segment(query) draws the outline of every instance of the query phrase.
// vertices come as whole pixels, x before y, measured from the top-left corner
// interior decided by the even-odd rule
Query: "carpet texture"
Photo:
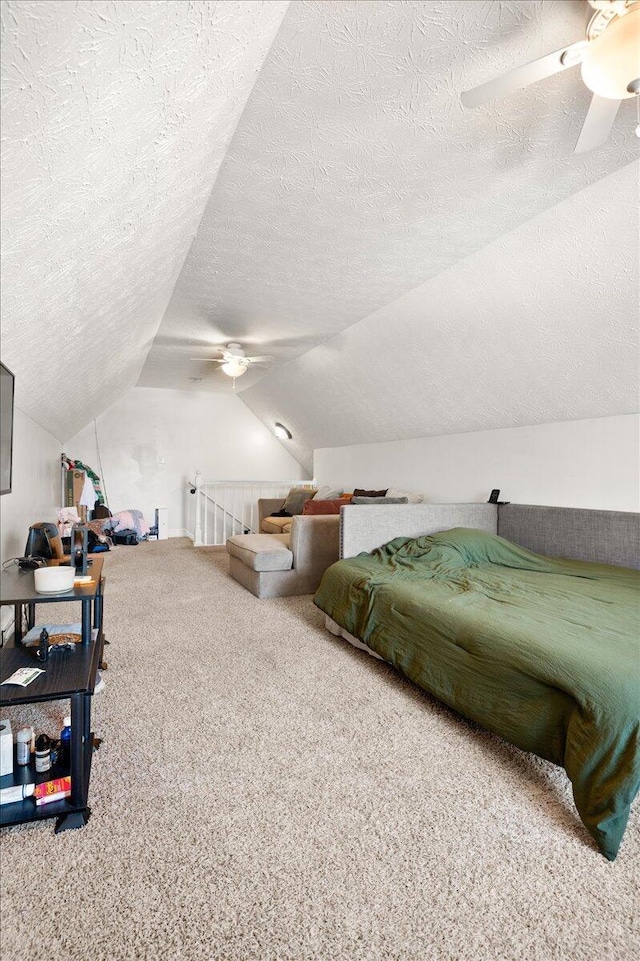
[[[225,551],[197,549],[182,539],[121,548],[106,557],[106,689],[94,698],[93,729],[105,740],[94,756],[90,797],[93,815],[86,828],[54,836],[52,820],[0,832],[1,961],[164,959],[203,961],[477,961],[551,961],[624,961],[640,954],[637,913],[640,839],[636,807],[617,861],[611,864],[597,853],[576,815],[565,773],[468,723],[399,677],[392,669],[327,633],[310,596],[259,601],[228,577]],[[68,701],[9,712],[15,727],[24,718],[53,735],[59,730]]]

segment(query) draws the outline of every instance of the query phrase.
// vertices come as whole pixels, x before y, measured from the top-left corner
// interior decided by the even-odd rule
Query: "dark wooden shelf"
[[[88,792],[94,739],[90,731],[92,698],[97,670],[101,660],[104,641],[102,626],[104,579],[102,575],[103,558],[94,558],[89,572],[93,578],[91,583],[61,594],[41,594],[35,591],[33,571],[23,572],[18,569],[2,572],[0,579],[0,605],[14,605],[16,632],[13,645],[0,650],[0,683],[20,668],[38,666],[45,672],[25,688],[17,685],[0,686],[0,707],[28,704],[69,698],[72,731],[69,764],[57,764],[44,774],[35,774],[31,766],[14,767],[14,773],[0,779],[0,787],[9,787],[27,783],[40,783],[70,774],[72,792],[71,797],[39,806],[32,796],[10,804],[0,805],[0,827],[57,817],[56,831],[82,827],[89,817]],[[50,650],[47,661],[41,662],[35,657],[35,649],[22,643],[23,608],[26,608],[28,628],[34,625],[36,605],[79,601],[82,611],[82,640],[71,649]],[[97,629],[97,638],[93,639],[92,631]]]
[[[26,784],[33,783],[38,784],[70,775],[70,762],[64,763],[60,761],[53,765],[49,771],[42,773],[36,773],[35,768],[34,761],[27,765],[17,765],[17,745],[14,744],[14,766],[13,773],[0,777],[0,789]]]
[[[20,646],[3,648],[0,652],[0,682],[11,676],[18,668],[38,666],[46,671],[25,688],[18,685],[4,685],[0,683],[0,707],[67,698],[76,693],[92,693],[103,639],[99,633],[98,640],[87,645],[77,643],[74,650],[51,651],[46,662],[39,662],[35,655],[35,648]]]
[[[78,693],[92,693],[104,639],[102,632],[102,590],[104,583],[102,576],[103,559],[99,557],[92,566],[93,583],[63,594],[43,595],[35,591],[33,571],[23,572],[17,569],[3,572],[0,578],[0,604],[21,606],[27,604],[32,611],[35,605],[79,601],[82,607],[82,629],[83,641],[72,650],[51,650],[46,663],[36,659],[34,647],[25,647],[19,636],[12,646],[0,650],[0,707],[65,698]],[[26,688],[15,685],[2,685],[18,668],[38,666],[45,671]],[[91,637],[90,606],[92,602],[99,615],[97,620],[98,636],[94,642]]]
[[[69,814],[88,810],[87,804],[73,805],[70,798],[66,798],[40,806],[36,805],[34,796],[11,803],[0,805],[0,826],[7,826],[54,817],[62,817]],[[31,783],[39,784],[61,777],[70,775],[70,764],[56,764],[46,773],[35,773],[33,764],[16,768],[14,758],[14,774],[0,778],[0,788],[12,787],[20,784]],[[83,797],[87,798],[93,749],[93,735],[85,745],[83,770],[84,774],[84,783]]]
[[[0,604],[49,603],[66,602],[81,600],[93,599],[99,591],[100,580],[102,573],[103,561],[102,557],[96,557],[86,573],[92,577],[92,583],[82,586],[76,586],[70,591],[53,594],[45,594],[39,593],[35,590],[34,571],[22,571],[16,567],[3,571],[0,575]]]

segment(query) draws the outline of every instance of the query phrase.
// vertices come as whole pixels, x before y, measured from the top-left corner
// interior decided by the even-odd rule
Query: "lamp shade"
[[[640,77],[640,6],[623,15],[613,20],[600,36],[589,42],[581,67],[582,78],[585,84],[592,92],[601,97],[616,100],[626,99],[635,95],[628,88],[629,84]]]

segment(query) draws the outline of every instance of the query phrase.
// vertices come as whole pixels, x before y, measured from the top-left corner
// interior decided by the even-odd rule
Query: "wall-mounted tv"
[[[13,438],[14,404],[14,375],[5,365],[0,362],[0,494],[10,493],[12,488],[12,460]]]

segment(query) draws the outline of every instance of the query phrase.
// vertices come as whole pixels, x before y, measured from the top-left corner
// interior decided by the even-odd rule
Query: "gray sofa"
[[[340,516],[336,515],[297,515],[289,519],[291,531],[284,533],[264,533],[235,535],[227,540],[227,547],[230,575],[257,597],[262,598],[297,595],[315,592],[326,569],[339,558],[340,528]],[[264,518],[282,507],[282,500],[262,499],[258,501],[260,530]]]

